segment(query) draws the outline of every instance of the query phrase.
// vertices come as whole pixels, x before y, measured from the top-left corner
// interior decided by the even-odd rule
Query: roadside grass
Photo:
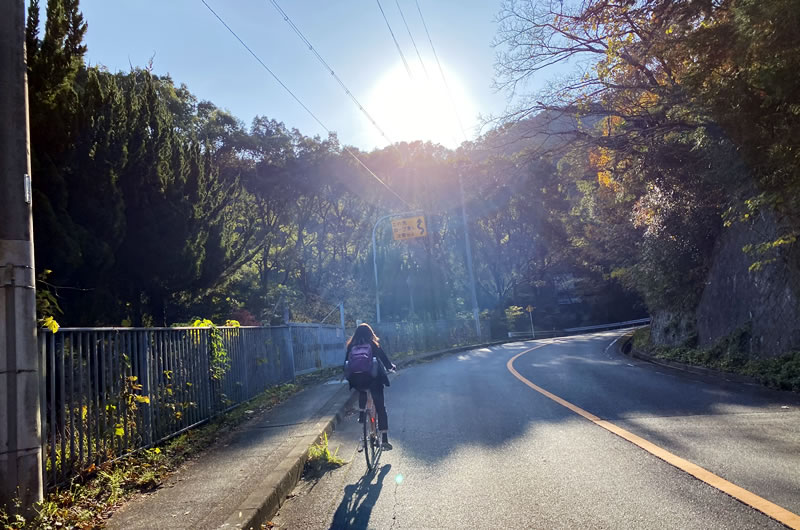
[[[741,343],[743,334],[746,330],[736,332],[718,342],[714,347],[707,349],[684,347],[662,347],[650,345],[650,328],[640,328],[634,332],[631,341],[635,349],[654,357],[751,377],[759,381],[765,386],[781,390],[800,392],[800,351],[795,351],[779,357],[765,359],[748,357],[736,346]]]
[[[305,465],[305,474],[315,477],[318,477],[328,471],[339,467],[347,463],[347,462],[338,456],[338,447],[332,452],[330,449],[327,433],[325,433],[319,443],[312,445],[309,449],[308,454],[308,458]]]
[[[78,528],[82,529],[101,528],[114,511],[126,500],[137,494],[155,489],[185,461],[197,455],[216,441],[219,437],[235,428],[254,415],[272,408],[304,388],[328,379],[336,370],[323,370],[318,373],[297,377],[295,382],[274,386],[250,400],[200,426],[167,441],[157,447],[143,449],[120,459],[97,466],[92,465],[70,483],[47,494],[43,502],[36,506],[36,516],[27,519],[0,511],[0,528],[33,528],[37,529]]]
[[[639,351],[645,352],[649,351],[650,334],[650,330],[649,325],[645,327],[641,327],[637,329],[633,332],[632,339],[633,348]]]

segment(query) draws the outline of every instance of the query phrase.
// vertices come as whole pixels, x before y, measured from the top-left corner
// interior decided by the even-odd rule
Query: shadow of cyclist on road
[[[391,469],[391,464],[382,465],[377,475],[370,473],[363,476],[357,483],[346,486],[344,495],[335,513],[330,529],[350,528],[354,529],[367,528],[372,510],[379,497],[385,478]],[[375,483],[371,480],[376,477]]]

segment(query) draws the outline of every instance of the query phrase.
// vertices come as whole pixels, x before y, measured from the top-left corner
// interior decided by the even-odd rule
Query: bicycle
[[[363,426],[362,449],[365,455],[368,471],[371,472],[376,469],[383,450],[383,446],[378,428],[377,413],[372,398],[371,391],[367,390],[367,401],[365,409],[365,416]],[[389,368],[387,371],[388,375],[396,372],[395,368]]]
[[[370,391],[367,391],[367,403],[365,409],[365,418],[363,424],[363,435],[362,439],[363,449],[369,473],[373,471],[377,468],[378,461],[382,452],[382,446],[378,430],[377,419],[377,415]]]

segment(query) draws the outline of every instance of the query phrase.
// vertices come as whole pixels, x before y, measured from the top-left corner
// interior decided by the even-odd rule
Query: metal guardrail
[[[649,318],[640,319],[613,323],[562,329],[564,330],[535,330],[535,334],[536,338],[550,338],[565,335],[571,333],[591,331],[597,331],[617,329],[625,327],[649,324],[651,319]],[[531,331],[522,331],[520,332],[508,332],[508,337],[513,338],[532,337]]]
[[[485,342],[489,341],[489,322],[482,322],[480,338],[476,333],[474,320],[470,319],[453,320],[422,321],[410,322],[383,322],[372,326],[379,338],[382,346],[390,356],[405,353],[432,351],[465,345]],[[349,337],[354,330],[348,330]]]
[[[578,327],[574,328],[568,328],[563,331],[567,332],[591,331],[600,330],[607,330],[630,326],[649,324],[651,319],[646,318],[621,322],[591,326]]]

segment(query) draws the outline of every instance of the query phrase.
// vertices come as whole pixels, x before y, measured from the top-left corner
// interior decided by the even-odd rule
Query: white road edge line
[[[620,336],[616,338],[605,348],[604,353],[607,353],[610,348],[621,338],[625,335],[620,335]]]

